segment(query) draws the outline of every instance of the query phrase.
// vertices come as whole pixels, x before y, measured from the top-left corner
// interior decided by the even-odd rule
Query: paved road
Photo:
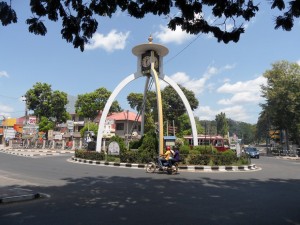
[[[252,161],[263,169],[261,171],[251,172],[233,172],[198,173],[182,172],[178,175],[156,174],[148,174],[142,169],[126,169],[70,163],[66,162],[67,156],[62,156],[42,158],[26,158],[0,153],[0,175],[14,179],[17,183],[12,182],[9,187],[19,187],[48,194],[52,197],[26,202],[0,205],[0,225],[24,224],[28,225],[85,224],[141,224],[145,225],[162,224],[166,225],[231,224],[300,224],[300,162],[265,157]]]

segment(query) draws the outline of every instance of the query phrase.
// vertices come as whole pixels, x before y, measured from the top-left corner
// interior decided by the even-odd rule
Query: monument
[[[104,108],[99,124],[97,140],[97,144],[96,151],[101,152],[103,134],[104,130],[105,122],[107,116],[110,108],[113,102],[119,93],[126,85],[135,80],[141,77],[146,77],[146,81],[144,91],[144,101],[145,101],[147,89],[149,83],[150,77],[154,80],[156,92],[158,115],[158,125],[159,147],[159,154],[163,154],[163,137],[164,133],[163,128],[163,114],[161,94],[159,79],[164,81],[174,88],[182,100],[187,111],[190,120],[194,145],[198,145],[197,132],[196,125],[192,110],[188,101],[186,97],[178,85],[170,78],[164,74],[163,69],[163,57],[167,55],[169,51],[165,46],[154,43],[151,35],[148,39],[148,43],[135,46],[132,50],[132,52],[137,58],[137,71],[134,73],[128,76],[123,80],[119,84],[112,93],[107,102]],[[141,135],[145,134],[144,133],[144,111],[142,113]]]

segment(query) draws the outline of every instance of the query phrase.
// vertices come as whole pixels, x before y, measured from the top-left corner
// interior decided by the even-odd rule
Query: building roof
[[[135,121],[137,116],[137,114],[133,112],[128,111],[124,111],[122,112],[117,112],[109,114],[107,117],[108,120],[123,121]],[[93,120],[94,122],[99,123],[100,121],[101,115],[102,117],[102,112],[99,112],[98,116]],[[138,119],[139,122],[141,122],[141,115]]]

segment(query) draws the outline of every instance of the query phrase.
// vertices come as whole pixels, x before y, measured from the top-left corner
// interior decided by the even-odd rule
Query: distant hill
[[[255,129],[256,125],[254,125],[247,123],[239,121],[231,120],[233,119],[228,119],[229,135],[232,136],[235,134],[238,138],[243,140],[243,144],[244,143],[248,144],[253,142],[255,139]],[[208,120],[204,121],[200,121],[201,126],[203,127],[206,132],[206,134],[217,134],[216,123],[215,119],[210,121]]]

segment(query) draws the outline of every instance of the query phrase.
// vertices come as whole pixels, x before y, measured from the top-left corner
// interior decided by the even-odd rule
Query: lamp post
[[[5,120],[5,116],[4,115],[0,115],[2,118],[3,116],[1,124],[2,128],[2,136],[0,141],[0,145],[2,145],[4,143],[5,131],[4,124],[3,123]]]
[[[25,125],[27,125],[28,119],[28,111],[27,98],[24,96],[22,96],[22,101],[26,102],[25,103]]]

